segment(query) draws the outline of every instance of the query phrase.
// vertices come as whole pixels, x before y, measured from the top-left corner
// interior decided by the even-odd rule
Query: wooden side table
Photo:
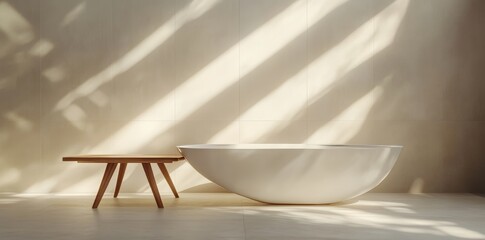
[[[163,204],[158,190],[151,166],[151,163],[156,163],[158,166],[176,198],[179,197],[175,187],[167,169],[164,164],[185,159],[180,155],[79,155],[77,156],[71,156],[63,157],[63,161],[76,161],[79,163],[107,163],[106,168],[97,195],[91,208],[97,208],[104,194],[112,176],[118,164],[120,165],[117,182],[114,195],[115,199],[118,196],[119,192],[126,168],[128,163],[141,163],[147,178],[149,184],[157,204],[158,208],[163,208]]]

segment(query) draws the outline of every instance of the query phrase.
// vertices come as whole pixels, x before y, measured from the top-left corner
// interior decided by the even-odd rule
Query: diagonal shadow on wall
[[[43,140],[50,143],[42,148],[52,148],[59,149],[59,152],[51,151],[48,153],[43,153],[45,161],[49,161],[53,160],[58,161],[59,157],[68,153],[82,152],[87,147],[85,142],[90,142],[93,146],[123,126],[129,121],[139,115],[144,109],[160,98],[169,94],[172,89],[183,82],[177,82],[172,79],[162,79],[159,81],[146,81],[130,78],[137,74],[129,72],[100,87],[99,92],[109,92],[118,87],[119,94],[114,96],[108,96],[111,102],[118,102],[129,104],[130,100],[125,98],[120,86],[124,86],[150,84],[149,88],[155,90],[150,92],[143,92],[144,98],[144,105],[133,107],[129,113],[124,112],[125,116],[117,121],[104,121],[106,123],[93,126],[93,122],[99,121],[99,119],[110,117],[110,109],[105,106],[98,106],[87,98],[78,100],[74,103],[83,111],[89,113],[95,113],[94,116],[89,115],[85,121],[87,124],[79,129],[71,125],[67,119],[59,113],[49,114],[48,120],[55,125],[42,133],[49,138]],[[175,40],[181,32],[191,32],[198,28],[198,21],[211,21],[203,19],[214,19],[231,4],[231,1],[223,1],[208,11],[194,22],[189,23],[180,29],[163,44],[141,62],[133,66],[132,72],[136,72],[140,70],[138,67],[142,65],[153,64],[161,59],[157,56],[161,52],[174,47]],[[76,87],[75,83],[82,84],[82,79],[87,77],[97,71],[101,71],[104,65],[100,65],[96,68],[87,70],[82,68],[76,69],[68,69],[71,77],[78,78],[49,84],[42,91],[49,92],[55,88],[55,94],[49,97],[54,100],[43,104],[42,108],[46,113],[55,106],[55,100]],[[185,69],[185,74],[189,76],[196,73],[208,63],[212,61],[230,47],[237,43],[238,39],[234,38],[224,42],[210,52],[208,52],[190,67]],[[50,40],[54,45],[54,50],[48,55],[48,59],[61,60],[67,57],[56,51],[56,44],[65,44],[54,35]],[[4,155],[7,158],[15,159],[23,153],[23,149],[13,148],[6,146],[6,149],[14,150]],[[66,2],[55,7],[59,12],[58,8],[62,8],[61,15],[81,2]],[[72,66],[78,65],[84,67],[83,61],[88,61],[95,55],[84,57],[69,59]],[[280,1],[272,7],[273,14],[276,14],[290,4],[290,1]],[[153,13],[156,8],[146,9],[148,6],[143,4],[135,5],[133,11],[136,12]],[[15,133],[8,133],[9,142],[13,144],[25,139],[24,134],[16,137]],[[40,73],[38,68],[25,70],[24,75],[27,75],[26,82],[29,82],[32,77]],[[2,106],[2,112],[13,111],[21,104],[21,101]],[[81,16],[71,24],[81,24],[83,28],[94,23],[86,20]],[[21,164],[16,161],[16,167],[24,168],[25,167],[36,169],[36,164],[32,164],[32,160]],[[62,130],[62,135],[67,137],[55,138],[49,137],[49,131],[57,132]],[[37,126],[33,126],[33,132],[39,132],[42,128],[49,127],[44,124]],[[167,15],[155,20],[163,24],[167,19]],[[36,33],[41,26],[35,26],[36,18],[32,19]],[[25,7],[25,5],[17,4],[16,6],[21,12]],[[16,85],[21,86],[21,78],[16,78]],[[179,9],[185,5],[178,3],[174,11]],[[112,59],[105,62],[104,67],[108,67]],[[1,95],[12,99],[16,93],[12,95]],[[259,20],[262,24],[269,19],[263,18]],[[144,23],[133,20],[135,25],[139,25]],[[89,5],[90,1],[86,7],[86,11],[90,11]],[[38,122],[37,115],[32,122]],[[135,40],[131,38],[132,43],[142,39]],[[88,52],[94,49],[84,49]],[[118,49],[122,51],[127,51],[127,49]],[[45,63],[53,62],[44,60]],[[46,78],[41,80],[46,82]],[[77,70],[84,71],[79,73]],[[78,174],[87,174],[84,172]],[[157,26],[149,26],[153,28]],[[98,12],[96,14],[102,14]]]

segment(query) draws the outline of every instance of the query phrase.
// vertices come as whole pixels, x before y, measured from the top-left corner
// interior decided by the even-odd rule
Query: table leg
[[[117,182],[114,195],[114,198],[118,198],[117,197],[119,193],[120,189],[123,179],[124,175],[127,165],[127,163],[120,163],[120,167],[118,175]]]
[[[103,196],[111,178],[116,168],[117,164],[118,163],[108,163],[105,170],[104,175],[99,188],[97,195],[93,204],[92,208],[97,208]]]
[[[176,198],[180,198],[179,197],[178,193],[175,187],[167,169],[164,163],[158,163],[158,165],[163,175],[171,189],[171,190]]]
[[[157,204],[158,208],[163,208],[163,204],[157,187],[155,179],[153,173],[150,163],[142,163],[142,164],[151,189]]]

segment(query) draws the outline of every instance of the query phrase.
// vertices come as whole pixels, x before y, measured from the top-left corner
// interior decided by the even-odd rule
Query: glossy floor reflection
[[[344,204],[328,205],[267,205],[228,193],[182,193],[180,199],[175,199],[169,195],[162,196],[166,209],[157,209],[151,195],[123,195],[118,199],[112,199],[107,195],[102,201],[99,209],[93,211],[90,207],[94,196],[24,195],[16,195],[8,194],[0,195],[0,239],[199,239],[485,239],[485,197],[468,194],[440,194],[420,195],[398,194],[367,194],[355,200]]]

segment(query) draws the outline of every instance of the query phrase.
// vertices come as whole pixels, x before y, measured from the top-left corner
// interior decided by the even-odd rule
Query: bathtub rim
[[[189,144],[176,146],[179,150],[184,149],[197,149],[220,150],[314,150],[337,149],[362,149],[385,148],[396,148],[401,149],[405,146],[401,145],[390,145],[368,144],[297,144],[275,143],[268,144],[268,143],[262,144]]]

